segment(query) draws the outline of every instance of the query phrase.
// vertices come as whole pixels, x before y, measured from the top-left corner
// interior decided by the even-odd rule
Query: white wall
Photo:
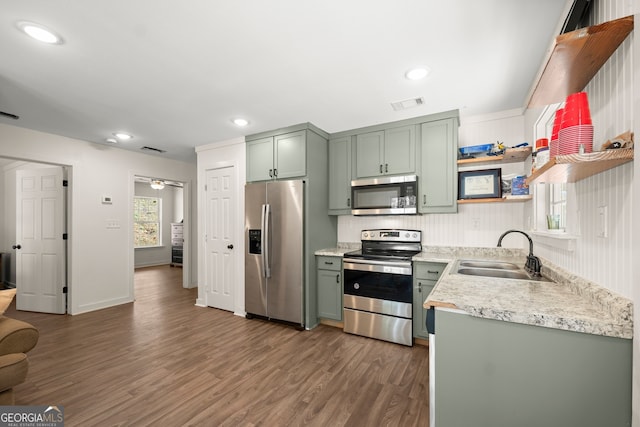
[[[207,231],[205,214],[206,210],[205,202],[206,200],[204,187],[207,171],[220,168],[233,166],[235,170],[237,194],[235,206],[238,216],[235,233],[237,242],[233,251],[235,267],[235,280],[233,284],[234,300],[234,313],[238,315],[244,315],[244,255],[245,251],[244,232],[244,186],[246,182],[246,149],[244,137],[227,141],[196,147],[197,156],[198,190],[198,229],[201,231],[198,236],[198,266],[198,296],[197,305],[207,306],[206,294],[207,290],[207,266],[204,235]]]
[[[134,176],[162,176],[172,180],[186,182],[188,189],[195,188],[196,165],[92,143],[6,125],[0,124],[0,156],[69,166],[69,191],[71,202],[69,237],[69,313],[75,314],[133,301],[133,284],[134,254],[132,240],[132,204],[134,189]],[[197,256],[190,256],[191,263],[185,266],[188,276],[195,278]],[[101,198],[104,194],[113,197],[113,205],[101,205]],[[195,207],[196,197],[195,192],[187,194],[191,206]],[[106,222],[117,222],[121,227],[107,229]],[[188,251],[197,255],[197,248],[194,244]],[[185,218],[185,223],[192,223],[194,218]],[[195,234],[196,227],[194,222],[190,229]],[[190,210],[195,216],[195,208]]]
[[[135,196],[158,197],[162,200],[161,204],[162,208],[162,229],[161,234],[162,238],[161,247],[141,248],[135,248],[135,268],[141,267],[168,264],[171,262],[171,222],[181,222],[183,215],[183,189],[167,185],[161,190],[152,189],[148,183],[135,182]]]

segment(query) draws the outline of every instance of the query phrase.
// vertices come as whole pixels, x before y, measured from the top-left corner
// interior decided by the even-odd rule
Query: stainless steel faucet
[[[523,235],[528,239],[529,243],[529,252],[526,263],[524,269],[530,274],[534,276],[541,276],[540,270],[542,266],[541,262],[539,258],[533,255],[533,242],[530,236],[526,233],[522,231],[518,230],[508,230],[501,235],[498,240],[497,247],[501,247],[502,240],[507,234],[514,233],[519,233]]]

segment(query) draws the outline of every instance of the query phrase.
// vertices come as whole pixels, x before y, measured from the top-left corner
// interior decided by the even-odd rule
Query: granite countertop
[[[571,274],[542,259],[543,275],[554,281],[548,282],[505,279],[457,274],[451,270],[456,259],[491,259],[512,262],[523,266],[526,258],[522,251],[497,248],[429,248],[414,257],[413,261],[449,262],[424,304],[425,308],[438,307],[459,309],[473,316],[484,318],[607,336],[630,339],[633,335],[632,304],[630,300],[615,294],[600,286]]]
[[[324,256],[334,256],[343,257],[345,253],[357,250],[361,248],[361,245],[358,243],[338,243],[338,246],[333,248],[328,248],[315,251],[315,255]]]

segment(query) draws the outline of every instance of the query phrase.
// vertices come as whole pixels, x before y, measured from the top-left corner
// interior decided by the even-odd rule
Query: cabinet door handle
[[[381,163],[379,166],[379,172],[382,173],[383,173],[383,166]]]
[[[418,282],[418,292],[422,293],[421,292],[422,284],[421,282]]]
[[[347,207],[351,207],[351,201],[349,197],[347,200]]]
[[[440,272],[438,271],[434,271],[428,270],[426,271],[430,274],[437,274]]]
[[[423,195],[423,205],[426,205],[427,201],[426,200],[426,195],[427,194]]]
[[[277,177],[278,173],[277,174],[277,169],[273,169],[274,173],[274,176]]]
[[[324,261],[325,265],[333,265],[333,262],[329,262],[325,261],[325,263]]]
[[[336,283],[340,283],[340,276],[338,273],[336,276]]]
[[[273,174],[273,169],[269,169],[269,176],[271,177],[275,176]]]
[[[388,164],[385,163],[385,173],[388,173]]]

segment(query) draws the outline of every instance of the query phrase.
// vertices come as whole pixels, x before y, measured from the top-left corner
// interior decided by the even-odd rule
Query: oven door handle
[[[408,275],[412,275],[412,269],[411,262],[395,261],[387,261],[365,260],[344,258],[343,261],[343,266],[344,270],[352,270],[372,272],[386,273]]]

